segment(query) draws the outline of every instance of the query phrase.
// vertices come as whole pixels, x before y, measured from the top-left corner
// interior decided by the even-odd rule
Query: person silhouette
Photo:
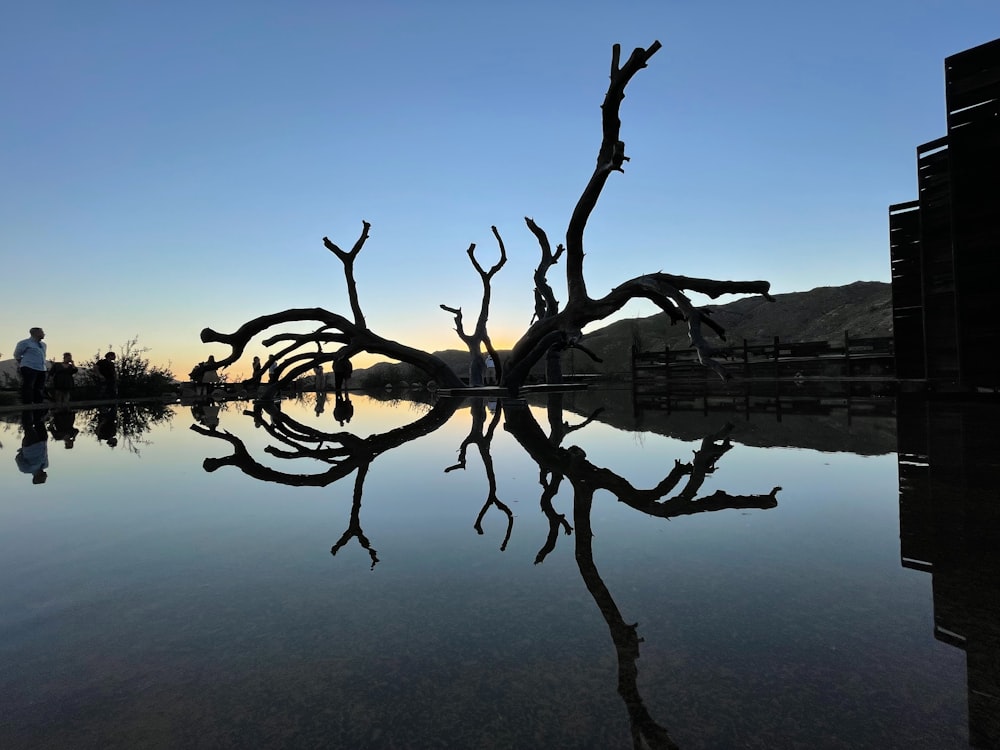
[[[207,403],[196,404],[191,407],[192,415],[196,421],[212,431],[216,431],[220,423],[220,407],[213,402]]]
[[[102,397],[107,398],[117,398],[118,392],[118,380],[115,362],[116,356],[113,351],[108,351],[102,360],[98,361],[96,368],[103,381]]]
[[[44,387],[47,374],[45,334],[44,330],[39,327],[32,327],[29,331],[29,337],[18,342],[15,347],[13,356],[17,363],[21,379],[21,398],[23,404],[39,404],[44,402]]]
[[[336,359],[333,366],[335,389],[335,394],[338,396],[347,390],[347,383],[353,371],[353,366],[348,356],[341,356]]]
[[[117,444],[117,408],[114,406],[102,408],[99,413],[96,434],[98,441],[104,441],[109,447],[114,448]]]
[[[268,382],[274,386],[274,399],[281,399],[281,391],[279,379],[277,361],[270,357],[267,363]]]
[[[71,353],[67,352],[63,354],[62,362],[53,362],[49,372],[54,403],[65,404],[69,402],[74,383],[74,376],[78,371]]]
[[[335,397],[335,406],[333,412],[334,419],[342,426],[350,422],[354,412],[354,406],[347,394],[342,395],[338,393]]]
[[[215,360],[214,355],[210,355],[204,364],[206,368],[201,374],[200,383],[201,385],[200,390],[202,395],[206,397],[211,396],[216,384],[220,381],[218,370],[218,365]]]
[[[71,409],[62,408],[53,413],[49,427],[50,434],[54,440],[63,440],[65,449],[72,449],[76,438],[79,433],[79,429],[75,427],[75,414]]]
[[[15,456],[15,461],[21,473],[32,474],[32,484],[42,484],[47,480],[48,456],[48,434],[38,414],[29,410],[24,410],[21,417],[23,432],[22,443]]]

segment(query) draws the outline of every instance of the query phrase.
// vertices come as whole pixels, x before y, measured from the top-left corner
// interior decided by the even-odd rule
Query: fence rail
[[[716,348],[712,354],[727,367],[733,375],[749,378],[793,379],[819,376],[838,378],[895,378],[895,351],[892,337],[850,337],[846,331],[842,344],[826,341],[785,342],[776,337],[769,343],[754,343],[744,340],[741,346]],[[647,381],[707,379],[717,377],[698,362],[696,351],[691,348],[671,350],[668,346],[661,351],[640,351],[633,346],[631,361],[633,380],[637,387]]]

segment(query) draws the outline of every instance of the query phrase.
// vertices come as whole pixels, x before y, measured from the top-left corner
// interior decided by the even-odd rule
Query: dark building
[[[897,414],[901,564],[906,568],[928,572],[932,577],[934,619],[933,632],[935,639],[966,652],[969,744],[975,748],[1000,748],[1000,505],[997,501],[997,488],[1000,484],[1000,440],[995,429],[1000,418],[1000,405],[993,400],[901,399]]]
[[[945,81],[948,135],[917,147],[918,200],[889,206],[896,373],[901,382],[917,381],[932,390],[968,390],[1000,388],[1000,316],[996,303],[1000,282],[1000,39],[946,58]]]

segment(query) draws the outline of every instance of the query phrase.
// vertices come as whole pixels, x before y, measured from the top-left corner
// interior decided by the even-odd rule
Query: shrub
[[[119,348],[115,362],[118,379],[118,395],[123,398],[130,398],[146,396],[159,396],[175,390],[176,383],[170,369],[152,365],[144,355],[150,349],[143,347],[139,347],[137,335]],[[93,358],[80,364],[77,379],[78,390],[84,398],[99,396],[103,380],[97,370],[97,364],[105,356],[99,351]]]

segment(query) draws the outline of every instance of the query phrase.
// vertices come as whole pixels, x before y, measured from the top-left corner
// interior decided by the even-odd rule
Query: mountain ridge
[[[773,302],[759,296],[744,297],[725,304],[709,304],[702,307],[727,332],[724,342],[706,327],[705,335],[714,345],[741,345],[744,339],[752,343],[770,343],[775,336],[785,341],[826,341],[842,343],[846,331],[853,338],[892,336],[892,286],[887,282],[857,281],[847,285],[818,287],[807,291],[773,295]],[[602,362],[595,362],[583,352],[570,350],[566,355],[564,370],[568,373],[629,373],[631,369],[631,349],[634,342],[641,351],[660,351],[669,346],[673,350],[690,348],[686,324],[672,324],[668,316],[662,312],[650,316],[616,321],[585,334],[581,344],[600,358]],[[451,349],[433,352],[462,376],[468,369],[468,351]]]

